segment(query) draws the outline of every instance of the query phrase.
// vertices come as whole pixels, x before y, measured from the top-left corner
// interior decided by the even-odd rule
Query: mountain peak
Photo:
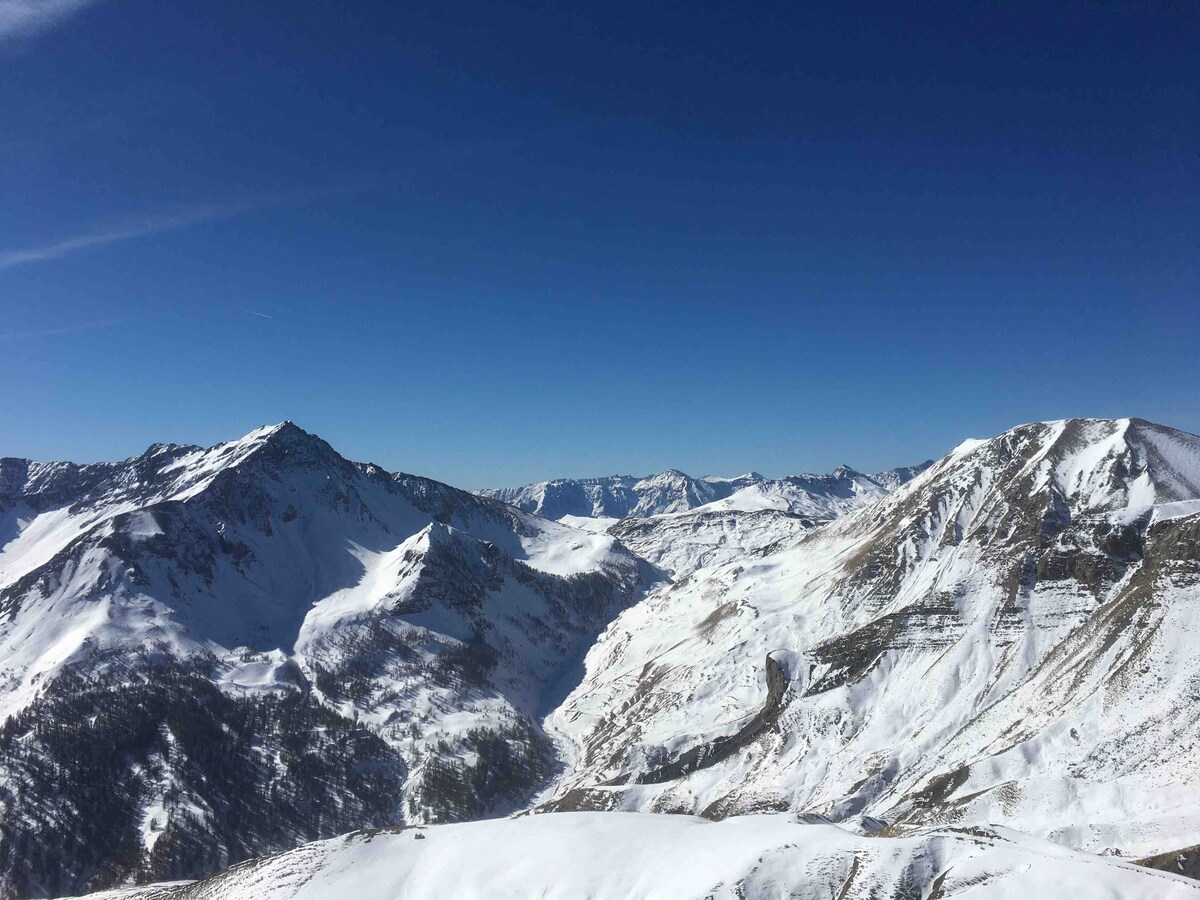
[[[667,486],[683,487],[694,481],[689,475],[675,468],[670,468],[641,479],[636,484],[644,487],[659,488]]]
[[[257,442],[275,440],[291,440],[317,437],[297,426],[292,420],[285,420],[275,424],[262,426],[253,430],[242,438],[240,442]]]
[[[286,454],[291,454],[302,451],[310,455],[319,455],[326,458],[334,457],[342,459],[330,445],[317,435],[306,431],[288,419],[275,425],[264,426],[252,431],[234,444],[250,447],[269,447]]]
[[[1134,419],[1069,418],[1020,425],[988,440],[966,440],[934,467],[938,482],[946,483],[964,472],[977,473],[1009,494],[1009,501],[1041,495],[1061,508],[1063,516],[1148,508],[1157,504],[1191,499],[1200,496],[1200,436]]]

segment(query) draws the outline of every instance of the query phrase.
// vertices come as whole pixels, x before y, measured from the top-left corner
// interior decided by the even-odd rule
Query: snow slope
[[[638,563],[609,536],[586,533],[482,501],[441,484],[346,462],[320,440],[286,423],[207,450],[152,447],[146,456],[114,466],[76,468],[72,493],[48,486],[66,465],[29,463],[25,484],[10,490],[3,514],[10,535],[0,550],[0,718],[18,710],[67,662],[132,646],[155,645],[178,657],[207,652],[223,656],[236,648],[291,651],[311,644],[312,632],[374,611],[403,593],[401,558],[479,542],[532,570],[566,578],[615,572],[627,594],[638,577]]]
[[[820,520],[772,508],[752,510],[713,510],[703,507],[688,513],[618,520],[607,531],[638,555],[678,580],[699,569],[739,560],[753,559],[779,546],[792,542],[809,529],[824,523]]]
[[[540,735],[538,720],[597,633],[658,574],[607,534],[586,533],[420,477],[344,460],[325,442],[287,422],[208,449],[155,445],[143,457],[86,467],[5,459],[0,466],[0,890],[59,890],[91,883],[112,861],[104,853],[135,861],[144,876],[201,874],[188,860],[219,864],[366,824],[457,819],[513,808],[550,767],[550,744]],[[232,699],[210,706],[219,729],[245,730],[246,752],[237,762],[258,793],[252,814],[230,809],[214,778],[195,777],[196,754],[212,766],[202,742],[181,741],[166,691],[203,693],[203,681]],[[98,714],[137,719],[129,766],[103,772],[113,780],[111,804],[83,781],[47,782],[60,766],[79,773],[106,762],[91,759],[85,736],[42,727],[51,710],[71,709],[72,696],[95,694]],[[370,748],[371,766],[391,772],[404,783],[386,807],[357,813],[353,802],[336,811],[302,810],[305,777],[326,783],[344,777],[319,770],[345,765],[346,791],[363,790],[364,811],[371,807],[370,774],[361,764],[355,734]],[[38,817],[56,821],[58,808],[93,803],[132,845],[100,851],[71,828],[91,828],[78,821],[46,832]],[[287,717],[319,721],[327,712],[350,737],[331,748],[308,734],[290,734]],[[271,829],[271,804],[297,794],[290,834],[265,836]],[[235,828],[223,838],[223,823],[263,817],[257,836]],[[36,878],[22,853],[56,861]],[[269,698],[294,693],[303,699],[299,712]],[[302,758],[302,749],[323,755],[310,766]],[[215,842],[199,855],[188,842]],[[141,704],[128,709],[121,685]]]
[[[1181,877],[1081,853],[1001,829],[943,830],[902,838],[861,837],[827,824],[807,824],[785,815],[737,817],[717,823],[695,817],[618,813],[568,813],[417,829],[360,832],[240,866],[198,884],[156,887],[94,895],[95,900],[324,900],[337,896],[363,900],[536,897],[548,900],[703,900],[707,898],[792,898],[796,900],[873,900],[884,897],[967,897],[980,900],[1027,900],[1032,897],[1085,897],[1089,900],[1186,900],[1200,896],[1200,884]]]
[[[1137,420],[1070,420],[1023,426],[989,441],[967,442],[899,490],[870,506],[737,559],[721,558],[656,591],[609,626],[586,657],[587,677],[550,719],[560,739],[572,746],[573,767],[542,799],[544,808],[692,812],[715,818],[764,809],[820,814],[857,827],[869,816],[897,829],[1001,823],[1078,848],[1138,856],[1200,844],[1200,726],[1192,712],[1200,679],[1200,518],[1189,504],[1200,495],[1200,438]]]
[[[830,475],[803,475],[770,480],[754,472],[734,478],[707,476],[697,480],[673,469],[639,481],[622,475],[606,479],[562,480],[484,492],[528,511],[555,517],[559,522],[595,533],[606,532],[619,538],[631,550],[677,579],[699,568],[755,555],[806,530],[873,503],[924,471],[931,462],[867,476],[843,465]]]
[[[284,424],[208,450],[159,445],[137,459],[99,467],[0,461],[0,706],[15,713],[0,729],[0,887],[26,896],[192,876],[356,827],[473,819],[515,810],[541,785],[525,818],[348,836],[248,864],[188,889],[156,888],[160,896],[334,895],[491,896],[490,886],[549,896],[1189,896],[1195,886],[1121,861],[1152,856],[1181,867],[1200,843],[1200,656],[1200,438],[1135,419],[1075,419],[1024,425],[989,440],[966,441],[932,466],[867,477],[846,469],[814,479],[691,479],[681,473],[583,484],[583,512],[551,490],[528,501],[561,523],[430,481],[344,460],[319,439]],[[628,508],[600,520],[612,495]]]

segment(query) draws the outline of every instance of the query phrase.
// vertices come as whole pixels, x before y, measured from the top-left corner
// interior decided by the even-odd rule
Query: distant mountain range
[[[1200,437],[1140,420],[1073,419],[1024,425],[991,439],[966,441],[936,462],[867,476],[844,467],[827,476],[694,478],[682,474],[548,482],[481,495],[341,457],[323,440],[287,422],[208,449],[161,443],[122,463],[84,465],[0,459],[0,898],[56,897],[153,881],[208,880],[110,896],[151,898],[440,897],[495,891],[550,896],[1014,897],[1200,897],[1200,780]]]
[[[710,476],[696,478],[674,469],[643,478],[619,475],[579,479],[559,479],[515,487],[484,490],[479,494],[507,502],[522,510],[556,520],[566,516],[625,519],[695,511],[778,509],[796,514],[828,519],[878,499],[921,473],[933,462],[927,462],[866,476],[845,465],[826,475],[800,475],[771,480],[755,472],[732,478]]]

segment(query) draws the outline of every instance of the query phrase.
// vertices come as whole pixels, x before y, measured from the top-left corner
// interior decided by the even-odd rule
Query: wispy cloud
[[[152,235],[234,215],[254,208],[245,204],[195,206],[166,214],[158,214],[139,219],[120,222],[88,232],[33,247],[0,251],[0,270],[57,259],[78,251],[106,244]]]
[[[57,336],[108,328],[121,324],[126,319],[111,319],[107,320],[79,323],[60,327],[7,332],[0,332],[0,341],[30,339],[42,337]]]
[[[79,251],[107,244],[149,236],[291,203],[301,203],[362,189],[342,187],[304,193],[278,194],[232,203],[192,206],[138,218],[119,221],[87,232],[36,246],[0,251],[0,271],[22,266],[55,260]]]
[[[0,41],[31,35],[52,28],[93,3],[95,0],[0,0]]]
[[[269,319],[273,319],[274,317],[270,315],[266,314],[253,310],[246,310],[256,316]]]

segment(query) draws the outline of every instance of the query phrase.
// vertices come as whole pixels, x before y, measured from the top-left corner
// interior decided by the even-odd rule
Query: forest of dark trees
[[[0,900],[70,895],[126,883],[199,878],[246,859],[361,828],[382,827],[416,819],[441,823],[476,818],[518,801],[550,773],[553,758],[548,741],[531,724],[515,718],[496,729],[474,729],[451,744],[441,740],[422,756],[419,776],[406,786],[409,773],[401,754],[370,728],[337,714],[303,689],[234,695],[220,690],[202,666],[192,670],[174,662],[150,663],[144,660],[117,673],[83,675],[68,669],[48,683],[35,702],[0,727]],[[335,686],[325,674],[326,687],[343,696],[357,691],[354,677]],[[477,676],[463,660],[454,660],[452,678]],[[159,821],[145,813],[153,800],[171,812]],[[144,829],[153,834],[152,851],[146,854]]]

